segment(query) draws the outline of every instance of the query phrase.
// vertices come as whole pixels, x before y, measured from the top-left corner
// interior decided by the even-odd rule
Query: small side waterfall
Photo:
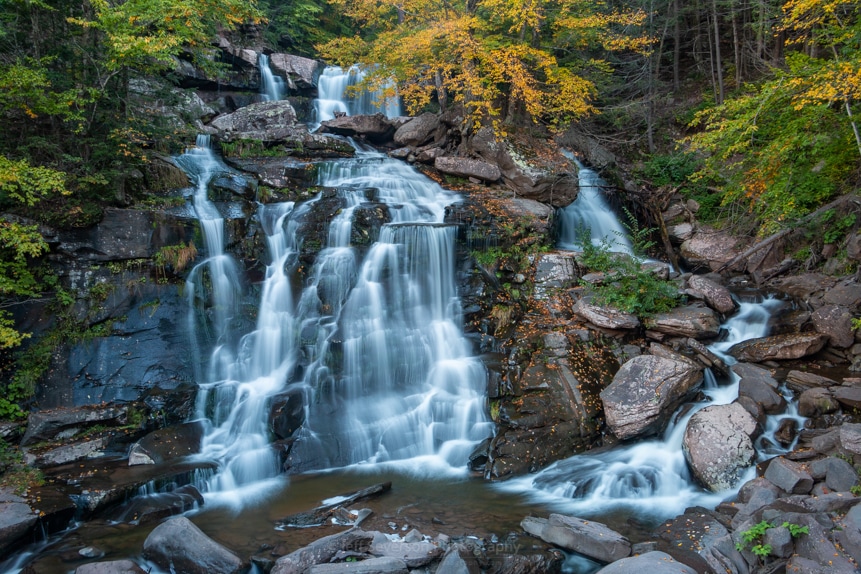
[[[261,76],[261,91],[265,101],[277,101],[282,99],[286,91],[286,86],[284,80],[280,77],[274,74],[271,69],[268,55],[261,53],[258,57],[258,65]]]
[[[359,66],[353,65],[345,71],[339,67],[326,67],[318,80],[318,91],[319,97],[315,102],[316,120],[317,124],[323,121],[333,119],[336,113],[344,113],[348,115],[356,115],[382,113],[390,118],[402,115],[398,96],[387,96],[383,90],[373,91],[351,89],[364,79],[365,73]]]
[[[621,508],[642,515],[663,518],[674,516],[691,506],[713,507],[726,497],[728,493],[708,493],[695,484],[689,472],[682,450],[682,441],[687,423],[695,412],[707,406],[732,402],[738,395],[738,378],[734,373],[726,384],[719,386],[708,369],[703,391],[710,400],[693,405],[667,428],[662,439],[640,442],[597,454],[581,454],[559,462],[533,476],[515,479],[499,486],[508,491],[526,493],[532,498],[576,514],[588,516]],[[760,302],[742,302],[738,312],[723,325],[729,334],[723,342],[713,344],[710,348],[728,364],[734,364],[736,359],[725,353],[729,348],[742,341],[767,335],[767,324],[772,312],[784,303],[776,299],[766,299]],[[777,418],[795,416],[791,411]]]
[[[633,250],[628,235],[628,231],[621,223],[604,197],[603,190],[607,185],[595,171],[585,167],[571,152],[563,149],[563,154],[577,164],[580,191],[575,201],[559,211],[560,227],[558,246],[563,249],[578,250],[582,248],[580,244],[582,233],[589,232],[592,243],[597,246],[605,244],[613,251],[632,254]]]

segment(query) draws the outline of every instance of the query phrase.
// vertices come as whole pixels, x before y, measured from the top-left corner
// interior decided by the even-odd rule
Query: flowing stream
[[[511,480],[499,485],[500,490],[523,494],[534,500],[573,514],[592,517],[617,511],[660,520],[678,515],[691,506],[713,507],[735,491],[713,493],[705,491],[694,482],[684,457],[682,443],[686,426],[693,414],[706,406],[730,403],[737,398],[739,377],[733,373],[719,384],[711,370],[706,369],[703,391],[708,400],[681,407],[659,440],[649,440],[620,446],[594,454],[580,454],[554,464],[535,475]],[[598,174],[578,163],[581,193],[576,200],[562,211],[562,225],[559,246],[564,249],[579,249],[582,230],[588,230],[595,245],[608,245],[612,250],[631,253],[630,243],[624,229],[604,199],[601,190],[606,185]],[[729,366],[737,361],[726,352],[734,345],[749,339],[766,336],[770,316],[785,303],[777,299],[767,298],[762,300],[740,302],[738,311],[721,326],[727,333],[722,341],[711,345],[710,349]],[[791,402],[786,414],[768,416],[765,432],[757,441],[759,460],[787,452],[772,437],[782,418],[796,418],[802,427],[802,421]],[[752,466],[736,487],[755,475]]]

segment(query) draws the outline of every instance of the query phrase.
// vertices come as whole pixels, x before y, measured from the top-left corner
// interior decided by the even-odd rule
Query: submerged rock
[[[138,564],[131,560],[119,560],[115,561],[96,562],[83,565],[76,568],[75,574],[146,574],[146,571],[141,568]]]

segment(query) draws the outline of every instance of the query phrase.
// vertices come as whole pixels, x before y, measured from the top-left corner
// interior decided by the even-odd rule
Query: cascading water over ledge
[[[223,218],[206,196],[209,177],[225,168],[203,141],[179,159],[196,178],[195,207],[207,242],[207,258],[189,274],[190,329],[202,352],[208,340],[212,349],[208,359],[202,357],[198,413],[206,428],[200,459],[219,461],[219,472],[204,484],[207,501],[241,507],[282,484],[282,456],[271,443],[270,408],[278,396],[301,402],[301,424],[291,439],[286,461],[293,471],[318,470],[355,464],[408,461],[407,466],[426,468],[425,472],[463,475],[471,448],[492,433],[485,397],[486,370],[463,337],[460,304],[455,287],[455,227],[442,223],[446,206],[458,198],[406,165],[376,153],[358,151],[356,159],[326,162],[319,166],[319,185],[335,189],[343,207],[329,224],[328,237],[300,289],[296,287],[301,221],[313,211],[320,197],[297,206],[293,202],[258,206],[257,219],[266,239],[269,263],[260,290],[256,325],[244,333],[237,303],[244,295],[233,260],[223,252]],[[382,205],[389,221],[379,229],[379,238],[361,251],[350,244],[354,211],[368,205]]]
[[[627,231],[616,216],[604,197],[603,190],[606,184],[595,171],[585,167],[569,150],[562,150],[563,155],[577,164],[580,192],[574,202],[558,211],[560,219],[558,245],[561,249],[581,250],[582,234],[588,233],[593,244],[597,246],[605,245],[612,251],[633,254],[633,249]]]
[[[738,396],[738,376],[731,373],[730,380],[718,384],[711,370],[707,370],[703,391],[708,400],[683,407],[683,415],[674,415],[661,440],[649,440],[618,446],[604,452],[580,454],[554,464],[535,475],[511,480],[497,486],[501,490],[526,494],[533,500],[576,515],[593,516],[621,510],[643,517],[663,519],[677,515],[692,506],[713,507],[735,491],[707,492],[694,482],[684,457],[682,443],[687,423],[696,412],[706,406],[728,404]],[[777,299],[767,298],[756,302],[741,302],[737,313],[723,325],[727,335],[722,341],[711,345],[709,349],[731,366],[736,360],[725,352],[737,343],[767,335],[769,317],[786,303]],[[766,427],[773,432],[782,418],[797,417],[792,406],[785,414],[770,416]],[[760,445],[768,444],[771,456],[787,452],[791,448],[780,448],[766,438]],[[742,477],[736,488],[746,481]]]
[[[342,113],[348,115],[370,115],[376,113],[382,113],[390,118],[401,116],[400,102],[398,97],[386,95],[385,90],[370,91],[364,90],[357,91],[352,89],[364,79],[365,73],[360,66],[354,65],[345,70],[339,67],[333,66],[325,68],[322,74],[318,79],[318,98],[315,102],[316,124],[333,119],[336,113]],[[394,89],[390,85],[388,89]]]

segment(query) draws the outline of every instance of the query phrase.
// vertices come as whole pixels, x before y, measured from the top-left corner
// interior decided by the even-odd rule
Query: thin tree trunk
[[[725,89],[722,71],[722,61],[720,47],[720,33],[718,19],[717,0],[712,0],[714,47],[715,68],[718,88],[718,95],[717,104],[722,104],[725,98]]]
[[[680,24],[681,16],[679,6],[679,0],[673,0],[674,12],[674,38],[673,61],[673,88],[674,92],[678,92],[680,89],[680,69],[681,41]]]
[[[718,85],[716,77],[714,50],[714,42],[712,41],[711,22],[711,18],[708,14],[706,17],[707,21],[706,23],[707,41],[709,53],[709,68],[710,76],[713,86],[714,97],[717,103],[720,103],[719,98]]]
[[[735,70],[735,83],[736,87],[740,86],[742,82],[743,69],[742,58],[742,48],[735,8],[734,3],[730,6],[731,14],[731,19],[733,38],[733,46]]]

